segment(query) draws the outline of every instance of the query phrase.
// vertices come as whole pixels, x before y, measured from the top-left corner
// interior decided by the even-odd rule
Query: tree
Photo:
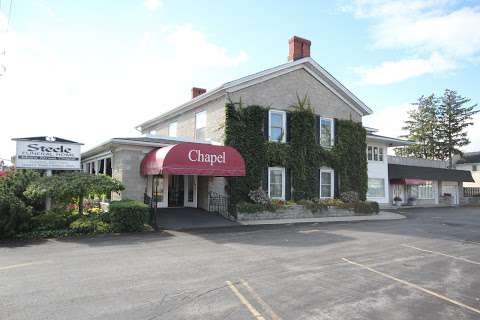
[[[83,204],[85,197],[103,196],[112,192],[117,192],[125,189],[120,182],[105,175],[93,175],[82,172],[71,172],[50,176],[45,176],[38,179],[29,185],[25,193],[29,198],[42,198],[49,196],[58,201],[73,201],[78,202],[79,208],[79,214],[83,214]]]
[[[409,132],[402,137],[412,141],[416,141],[417,144],[395,149],[396,155],[401,156],[411,156],[428,159],[436,159],[438,155],[437,141],[438,131],[438,121],[437,117],[438,103],[438,99],[433,94],[427,97],[422,96],[413,104],[416,108],[408,112],[410,118],[405,122],[405,126],[401,129]]]
[[[437,143],[439,150],[439,157],[442,159],[448,159],[451,168],[453,155],[462,153],[458,148],[468,145],[470,141],[467,136],[466,128],[473,125],[472,118],[480,110],[475,110],[477,104],[469,106],[465,106],[472,100],[461,96],[455,91],[446,89],[442,98],[438,111],[438,138]]]
[[[0,238],[7,237],[5,238],[11,237],[20,232],[24,232],[29,230],[30,220],[32,216],[32,212],[43,210],[43,205],[41,201],[33,201],[25,197],[23,194],[29,184],[34,180],[40,177],[40,173],[32,170],[15,170],[0,178]]]

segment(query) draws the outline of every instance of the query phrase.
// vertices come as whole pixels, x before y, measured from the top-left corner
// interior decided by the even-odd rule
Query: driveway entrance
[[[159,229],[177,230],[186,229],[208,228],[215,227],[225,227],[239,225],[238,223],[229,220],[215,213],[210,213],[202,209],[196,208],[189,208],[186,207],[182,208],[157,208],[157,225]]]

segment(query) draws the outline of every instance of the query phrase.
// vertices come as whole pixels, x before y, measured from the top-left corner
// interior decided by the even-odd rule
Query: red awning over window
[[[153,150],[146,155],[141,164],[141,172],[142,176],[163,174],[184,175],[219,176],[245,176],[245,163],[243,158],[237,150],[228,146],[218,146],[206,144],[192,143],[182,143]]]
[[[429,181],[421,179],[391,179],[390,182],[391,184],[406,185],[422,185]]]

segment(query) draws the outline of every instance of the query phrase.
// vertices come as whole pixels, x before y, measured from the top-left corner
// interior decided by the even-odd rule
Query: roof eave
[[[175,116],[178,113],[188,111],[203,103],[213,100],[223,95],[226,91],[233,92],[235,91],[235,87],[240,86],[248,82],[279,72],[305,64],[305,68],[308,72],[307,62],[311,65],[330,81],[334,86],[350,99],[355,104],[354,109],[363,116],[365,116],[373,113],[373,111],[368,107],[356,96],[316,62],[313,58],[309,57],[300,59],[271,68],[228,82],[189,101],[177,107],[139,125],[134,128],[137,130],[143,132],[160,122]]]
[[[373,140],[381,142],[387,143],[392,147],[397,147],[402,146],[413,145],[417,143],[413,141],[399,139],[395,138],[378,136],[374,135],[367,134],[367,139]]]

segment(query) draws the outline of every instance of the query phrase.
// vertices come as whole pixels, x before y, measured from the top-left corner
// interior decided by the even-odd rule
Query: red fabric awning
[[[418,179],[391,179],[390,182],[391,184],[408,185],[421,185],[426,183],[427,181],[428,180]]]
[[[245,176],[245,163],[243,158],[237,150],[228,146],[218,146],[206,144],[194,143],[181,143],[157,149],[154,149],[145,156],[141,163],[141,172],[142,176],[163,174],[186,175],[217,176]]]

